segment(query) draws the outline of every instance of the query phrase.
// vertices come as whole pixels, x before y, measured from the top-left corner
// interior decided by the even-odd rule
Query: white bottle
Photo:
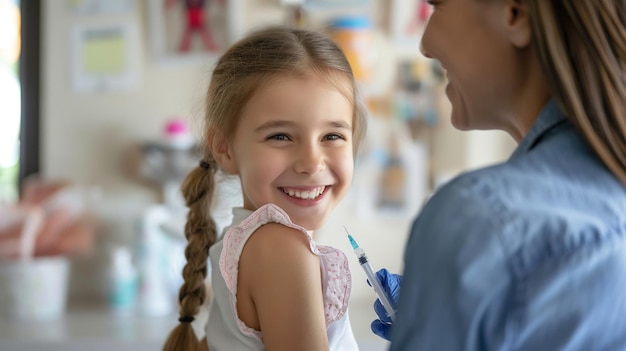
[[[132,262],[132,258],[130,249],[126,247],[115,247],[111,253],[111,260],[109,272],[109,287],[108,300],[110,308],[117,314],[128,315],[134,313],[136,303],[137,291],[137,272]]]
[[[159,227],[172,217],[166,206],[162,205],[153,205],[146,208],[138,222],[138,233],[136,245],[136,255],[139,280],[138,304],[137,305],[138,313],[144,316],[153,316],[168,315],[174,311],[176,300],[170,293],[168,282],[168,271],[171,267],[167,252],[168,244],[165,236]]]

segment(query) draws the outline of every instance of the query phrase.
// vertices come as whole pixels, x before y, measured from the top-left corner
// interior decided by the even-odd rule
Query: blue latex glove
[[[391,303],[395,309],[399,296],[402,279],[402,275],[394,274],[390,273],[384,268],[375,273],[378,279],[390,300]],[[373,333],[387,340],[390,340],[391,334],[392,322],[390,318],[387,314],[379,299],[376,299],[373,307],[379,318],[371,323],[371,329]]]

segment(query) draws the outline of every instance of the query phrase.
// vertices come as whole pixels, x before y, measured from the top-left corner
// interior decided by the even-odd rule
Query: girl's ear
[[[238,174],[238,169],[237,165],[235,161],[234,155],[231,144],[226,140],[226,138],[220,135],[213,135],[208,138],[209,146],[212,154],[220,168],[225,172],[229,174],[234,175]]]
[[[507,34],[511,43],[518,48],[525,48],[530,45],[532,36],[532,30],[530,20],[528,7],[525,0],[508,0],[506,7],[506,15],[507,17],[506,22]]]

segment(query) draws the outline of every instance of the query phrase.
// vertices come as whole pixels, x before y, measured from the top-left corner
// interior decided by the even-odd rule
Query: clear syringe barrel
[[[378,280],[369,263],[367,257],[362,249],[360,248],[355,250],[355,254],[357,255],[359,262],[367,277],[377,296],[388,315],[393,322],[395,319],[395,311],[385,291]]]

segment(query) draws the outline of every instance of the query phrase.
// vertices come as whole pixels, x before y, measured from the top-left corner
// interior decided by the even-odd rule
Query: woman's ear
[[[225,172],[229,174],[234,175],[238,174],[238,168],[234,156],[231,144],[226,140],[226,138],[220,135],[213,135],[208,138],[209,146],[212,154],[220,168]]]
[[[507,0],[506,11],[507,21],[506,26],[510,42],[517,48],[525,48],[530,45],[532,36],[532,31],[528,7],[526,0]]]

